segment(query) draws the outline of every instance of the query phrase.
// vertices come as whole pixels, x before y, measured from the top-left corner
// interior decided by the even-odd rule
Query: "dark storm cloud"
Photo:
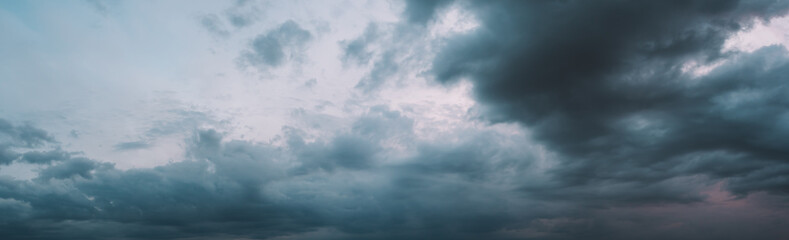
[[[301,28],[298,24],[292,21],[287,21],[277,28],[272,30],[265,34],[258,35],[251,43],[251,49],[242,55],[242,60],[253,66],[260,66],[264,65],[270,67],[276,67],[282,65],[286,60],[295,58],[300,54],[306,42],[313,38],[310,32]]]
[[[183,160],[152,168],[116,169],[114,165],[64,152],[47,132],[29,125],[14,125],[0,119],[0,164],[35,163],[37,176],[27,181],[0,175],[0,236],[4,239],[264,239],[277,238],[310,239],[300,234],[328,232],[317,239],[724,239],[728,238],[787,239],[789,168],[785,140],[789,136],[788,91],[789,51],[775,45],[750,53],[722,52],[720,47],[727,36],[748,26],[753,18],[767,18],[785,12],[781,1],[654,1],[650,2],[528,1],[490,1],[469,3],[482,25],[474,32],[450,40],[432,66],[438,80],[446,83],[469,77],[488,120],[520,122],[550,151],[544,151],[522,134],[506,134],[486,128],[454,126],[449,132],[418,129],[418,124],[404,113],[379,105],[368,109],[344,128],[315,135],[308,130],[285,126],[282,135],[268,142],[233,140],[216,130],[197,130],[185,143],[186,153]],[[288,22],[256,38],[242,60],[254,65],[272,67],[286,63],[312,36],[294,22]],[[400,45],[381,51],[369,75],[356,87],[369,92],[404,66]],[[421,29],[446,1],[411,1],[404,15]],[[182,112],[185,120],[156,124],[147,137],[167,135],[178,129],[195,129],[206,115],[195,112]],[[681,70],[689,60],[701,63],[724,62],[720,67],[698,78]],[[715,184],[743,198],[730,200],[716,195],[725,195]],[[393,39],[408,39],[409,28],[401,27]],[[423,130],[439,136],[416,136]]]
[[[0,165],[7,165],[19,160],[30,163],[37,164],[48,164],[54,161],[63,160],[69,158],[70,154],[59,149],[60,148],[48,151],[26,151],[26,149],[44,147],[48,144],[57,144],[53,137],[43,130],[32,126],[28,124],[14,126],[13,124],[6,120],[0,118]]]
[[[733,178],[730,190],[742,194],[753,191],[787,192],[789,182],[779,177],[789,157],[787,122],[787,79],[786,50],[779,46],[767,47],[753,53],[723,52],[722,47],[727,38],[751,25],[755,19],[765,20],[786,13],[789,1],[653,1],[649,2],[621,1],[476,1],[469,4],[482,25],[473,33],[450,40],[435,60],[433,70],[438,81],[449,82],[466,77],[474,83],[475,96],[485,107],[485,117],[493,121],[516,121],[532,129],[536,138],[564,157],[562,167],[554,171],[556,179],[569,187],[607,183],[654,184],[679,176],[702,174],[716,178]],[[682,71],[688,62],[707,64],[725,60],[724,65],[701,77]],[[738,184],[754,183],[747,187]]]
[[[71,153],[64,151],[60,149],[53,149],[55,150],[43,151],[29,151],[24,153],[21,157],[21,161],[34,164],[49,164],[53,162],[59,161],[71,158]]]
[[[345,239],[472,239],[489,236],[499,229],[512,224],[511,219],[528,218],[517,208],[503,203],[520,194],[510,189],[479,188],[487,183],[522,174],[531,160],[521,147],[501,149],[509,141],[491,132],[470,132],[445,143],[413,142],[413,120],[381,105],[370,109],[346,130],[338,132],[333,136],[306,142],[304,132],[294,128],[286,129],[282,146],[226,139],[216,130],[198,131],[188,143],[187,160],[153,168],[118,170],[110,164],[79,157],[64,160],[42,169],[33,180],[0,179],[0,209],[8,211],[0,225],[0,235],[13,238],[54,239],[70,238],[101,239],[119,238],[136,239],[171,239],[201,237],[208,239],[241,237],[258,239],[297,234],[323,228],[337,229]],[[413,146],[420,150],[399,162],[392,163],[386,147],[392,144]],[[493,170],[513,170],[493,174]]]
[[[4,141],[12,146],[21,147],[37,147],[47,143],[56,143],[56,141],[45,131],[27,124],[19,126],[15,126],[6,120],[4,119],[0,119],[0,141]]]
[[[276,148],[239,142],[220,143],[222,136],[214,131],[205,131],[197,134],[191,146],[194,159],[150,169],[117,170],[111,165],[83,158],[74,158],[42,170],[34,181],[3,180],[0,184],[0,199],[21,203],[17,208],[29,212],[25,217],[15,218],[0,224],[0,232],[4,236],[15,236],[20,238],[57,239],[76,237],[90,233],[92,228],[111,228],[113,231],[99,231],[92,234],[92,239],[105,239],[119,236],[137,239],[168,239],[227,233],[255,238],[263,238],[290,233],[309,230],[321,220],[308,209],[272,200],[262,192],[266,183],[284,176],[276,170],[283,168],[272,163]],[[76,226],[63,226],[56,223],[69,219]],[[24,204],[29,204],[32,208],[24,208]]]
[[[16,180],[0,176],[0,207],[4,212],[0,226],[0,235],[13,239],[212,239],[239,238],[264,239],[280,236],[302,239],[300,234],[331,228],[336,233],[321,238],[330,239],[521,239],[528,236],[543,239],[628,239],[613,237],[628,231],[612,232],[622,224],[636,224],[645,229],[671,223],[672,219],[654,220],[647,223],[628,214],[613,218],[600,218],[596,211],[614,206],[613,202],[700,202],[699,187],[705,187],[693,179],[672,179],[656,184],[636,184],[612,182],[591,187],[557,185],[543,176],[537,155],[524,137],[505,136],[498,132],[474,129],[459,130],[436,141],[415,140],[414,120],[384,106],[375,106],[359,117],[346,129],[315,139],[300,129],[289,127],[278,143],[260,143],[226,139],[220,131],[198,130],[186,144],[186,160],[157,167],[121,170],[111,164],[80,157],[73,157],[55,162],[39,171],[33,180]],[[775,230],[761,221],[740,226],[769,231],[761,234],[774,234]],[[696,169],[692,164],[677,169]],[[526,195],[522,189],[525,185],[531,186]]]

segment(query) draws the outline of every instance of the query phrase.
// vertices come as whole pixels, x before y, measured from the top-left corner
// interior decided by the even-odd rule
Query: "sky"
[[[0,0],[0,189],[0,239],[181,239],[185,240],[248,239],[789,239],[789,0],[588,1],[362,0],[257,1],[107,0],[22,1]]]

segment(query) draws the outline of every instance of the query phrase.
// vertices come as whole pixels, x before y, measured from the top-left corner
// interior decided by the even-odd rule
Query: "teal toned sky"
[[[151,1],[98,0],[30,1],[0,0],[0,235],[2,239],[789,239],[789,64],[789,0],[599,1],[351,0],[323,1]]]

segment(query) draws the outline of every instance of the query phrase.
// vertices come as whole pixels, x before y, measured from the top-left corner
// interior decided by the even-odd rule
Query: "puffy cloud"
[[[622,224],[637,224],[641,228],[665,225],[673,219],[658,219],[648,223],[638,220],[642,212],[620,210],[658,203],[692,203],[706,206],[704,192],[713,181],[696,177],[672,178],[655,183],[600,180],[593,184],[569,186],[555,180],[547,172],[561,170],[545,164],[544,155],[525,135],[483,128],[458,128],[429,139],[417,133],[414,120],[400,112],[384,106],[377,106],[369,109],[347,126],[328,135],[312,136],[297,128],[283,128],[283,136],[270,142],[256,142],[230,139],[214,129],[196,131],[186,143],[187,153],[182,161],[151,168],[117,169],[111,164],[74,156],[51,164],[38,172],[38,177],[31,180],[0,179],[0,208],[9,209],[9,217],[0,222],[0,235],[18,238],[55,239],[66,238],[106,239],[117,238],[137,239],[226,238],[275,239],[279,236],[299,239],[321,233],[328,239],[508,239],[528,237],[547,239],[572,239],[584,236],[593,239],[626,239],[628,232],[621,230]],[[705,168],[707,155],[685,157],[698,160],[675,166],[675,171],[690,172]],[[717,154],[735,161],[742,156],[722,152]],[[774,228],[747,225],[754,228],[775,232]],[[726,168],[719,168],[719,174],[730,174]],[[778,176],[781,169],[769,173]]]
[[[401,237],[422,238],[429,235],[439,238],[470,239],[488,235],[509,224],[519,210],[503,203],[519,195],[511,181],[521,181],[514,177],[527,171],[532,159],[520,145],[526,144],[524,136],[514,136],[509,139],[489,130],[471,129],[442,144],[425,141],[414,142],[413,120],[382,105],[370,109],[345,129],[317,139],[310,139],[297,129],[287,128],[281,142],[261,143],[227,139],[215,130],[199,130],[188,142],[188,153],[183,161],[152,168],[121,170],[110,164],[79,157],[67,159],[42,169],[34,180],[1,179],[0,184],[0,199],[10,199],[21,213],[0,225],[0,232],[5,236],[44,238],[83,237],[89,229],[102,228],[91,237],[98,239],[122,237],[135,239],[186,238],[199,235],[214,239],[227,236],[263,239],[283,235],[295,235],[323,228],[337,229],[347,237],[382,239]],[[497,187],[485,187],[494,183],[501,185]],[[396,153],[413,152],[407,156]]]

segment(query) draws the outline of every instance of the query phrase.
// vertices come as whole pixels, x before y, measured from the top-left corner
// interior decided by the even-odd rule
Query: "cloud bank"
[[[485,107],[484,117],[492,121],[511,121],[521,123],[534,131],[536,138],[563,156],[561,169],[555,172],[561,186],[593,185],[597,183],[621,182],[639,184],[660,182],[677,176],[701,174],[715,178],[730,178],[728,189],[737,194],[746,194],[753,191],[786,192],[789,183],[782,177],[789,152],[781,139],[788,137],[785,109],[788,99],[783,90],[788,86],[785,80],[787,52],[783,46],[768,46],[751,53],[723,51],[725,40],[733,34],[749,27],[757,20],[766,21],[786,13],[787,3],[779,1],[706,1],[642,3],[618,2],[549,1],[545,2],[476,2],[468,3],[477,13],[484,27],[474,33],[451,40],[435,60],[433,70],[438,81],[449,82],[468,77],[473,83],[476,97]],[[707,64],[722,62],[721,66],[698,78],[685,68],[689,62]]]

